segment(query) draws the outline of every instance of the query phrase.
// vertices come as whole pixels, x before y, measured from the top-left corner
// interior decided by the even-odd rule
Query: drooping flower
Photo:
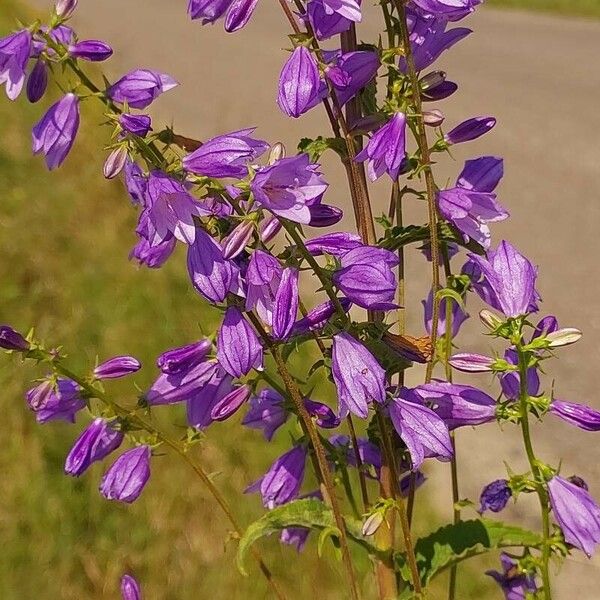
[[[234,0],[189,0],[188,7],[188,13],[192,20],[201,19],[203,24],[211,24],[223,16]]]
[[[250,407],[243,420],[242,424],[250,428],[262,430],[267,441],[271,441],[275,433],[287,420],[289,415],[283,406],[285,401],[279,393],[274,390],[268,388],[262,390],[250,399]]]
[[[368,440],[363,438],[357,438],[358,455],[363,466],[363,470],[366,476],[370,478],[378,479],[382,464],[380,448]],[[342,434],[337,434],[329,437],[329,443],[336,448],[342,450],[345,462],[353,467],[358,468],[358,463],[355,448],[353,448],[351,440],[349,436]],[[372,467],[372,469],[365,469],[364,467]]]
[[[227,32],[232,33],[244,27],[249,21],[252,16],[258,2],[258,0],[234,0],[226,16],[224,27]]]
[[[210,414],[212,421],[223,421],[227,419],[240,409],[243,404],[249,399],[252,390],[249,385],[234,386],[230,391],[213,406]]]
[[[457,180],[456,185],[464,189],[482,192],[493,192],[498,185],[504,174],[503,159],[491,156],[484,156],[479,158],[466,161],[463,169]]]
[[[222,367],[233,377],[240,377],[248,374],[253,368],[261,371],[263,362],[263,349],[257,334],[238,309],[234,307],[229,307],[226,312],[217,337],[217,358]]]
[[[302,335],[311,331],[319,330],[326,325],[329,320],[336,312],[336,308],[332,301],[326,301],[313,309],[304,317],[296,322],[292,330],[291,335]],[[340,304],[346,313],[352,305],[351,301],[346,298],[340,298]]]
[[[413,391],[403,387],[398,397],[394,398],[389,407],[389,413],[395,429],[408,448],[411,458],[413,471],[419,469],[425,458],[436,457],[442,460],[448,460],[453,456],[453,451],[448,428],[442,419],[432,410],[422,404]]]
[[[570,424],[587,431],[600,431],[600,412],[588,406],[576,403],[554,399],[551,403],[549,408],[549,412],[560,418]]]
[[[310,0],[306,6],[306,16],[318,40],[324,40],[348,30],[353,23],[360,22],[362,18],[359,0]]]
[[[457,336],[464,321],[468,319],[468,315],[463,308],[456,300],[445,297],[440,300],[437,332],[440,337],[446,335],[446,319],[448,302],[450,302],[451,314],[451,335],[453,338]],[[422,301],[424,312],[424,323],[427,332],[431,334],[433,315],[433,294],[431,290],[426,300]]]
[[[396,278],[393,268],[399,263],[397,255],[387,250],[371,246],[361,246],[342,255],[340,260],[341,268],[336,271],[332,278],[333,283],[339,288],[350,301],[364,308],[376,310],[389,310],[397,307],[394,300],[397,287]]]
[[[138,115],[136,114],[122,113],[119,117],[119,123],[125,132],[141,137],[145,137],[151,129],[151,120],[150,116],[142,114]]]
[[[308,154],[301,154],[296,156],[282,159],[269,166],[259,168],[251,184],[251,190],[257,202],[266,209],[279,216],[303,224],[308,224],[311,219],[309,205],[321,198],[328,186],[319,171],[319,165],[311,163]]]
[[[256,310],[263,322],[270,326],[273,322],[273,304],[283,276],[283,269],[276,258],[263,250],[255,250],[251,255],[245,276],[246,284],[246,310]]]
[[[518,317],[536,311],[539,297],[535,288],[535,284],[537,277],[537,269],[507,241],[502,241],[496,249],[488,252],[487,259],[473,254],[469,254],[469,262],[466,267],[470,272],[473,287],[480,297],[490,306],[500,311],[507,317]]]
[[[29,30],[23,29],[0,39],[0,85],[5,84],[5,89],[7,96],[10,100],[15,100],[20,94],[24,85],[26,76],[26,67],[32,51],[32,35]]]
[[[103,476],[100,486],[100,492],[107,500],[116,500],[127,503],[132,503],[137,499],[143,490],[150,476],[150,463],[151,451],[149,446],[142,445],[125,452],[113,463]]]
[[[309,205],[309,209],[311,217],[309,224],[312,227],[321,228],[333,226],[343,219],[343,210],[337,207],[325,204],[319,202],[311,205]]]
[[[69,46],[68,49],[69,54],[73,57],[95,62],[101,62],[106,60],[112,56],[113,50],[107,43],[97,40],[84,40]]]
[[[127,159],[123,170],[124,176],[124,183],[131,200],[132,204],[145,206],[146,201],[146,197],[148,186],[148,179],[145,174],[139,166],[139,165],[130,159]]]
[[[483,0],[411,0],[413,4],[419,8],[424,12],[430,15],[443,17],[449,20],[453,21],[461,19],[472,13],[475,9]]]
[[[72,380],[64,378],[58,378],[55,385],[52,381],[48,380],[29,390],[26,395],[27,402],[32,411],[36,414],[36,419],[38,423],[44,423],[55,420],[62,420],[73,423],[75,422],[75,416],[77,412],[84,408],[86,404],[81,395],[81,387]]]
[[[279,340],[287,340],[289,337],[295,322],[298,309],[299,300],[298,287],[298,279],[299,273],[297,269],[289,268],[285,268],[273,302],[272,334],[274,339]]]
[[[130,108],[143,109],[149,106],[159,95],[172,89],[179,84],[169,75],[146,69],[137,69],[128,73],[109,88],[106,93],[109,98],[115,102],[120,103],[127,103]]]
[[[324,57],[329,66],[326,71],[326,76],[332,84],[340,106],[344,105],[355,96],[375,78],[380,65],[378,53],[370,51],[359,51],[344,53],[337,51],[323,51]]]
[[[95,378],[100,380],[118,378],[137,372],[141,368],[141,364],[138,360],[131,356],[117,356],[102,363],[94,369],[94,374]]]
[[[401,167],[406,155],[406,117],[404,113],[398,112],[373,135],[363,150],[356,156],[356,160],[362,162],[368,160],[367,172],[370,180],[374,181],[387,172],[393,182],[399,177]]]
[[[360,236],[356,233],[344,232],[333,232],[305,241],[305,248],[314,256],[319,256],[325,254],[329,254],[340,258],[349,251],[363,246]]]
[[[139,584],[135,578],[128,574],[124,574],[121,579],[120,590],[121,592],[122,600],[142,600],[141,590]]]
[[[233,378],[220,367],[218,367],[214,374],[208,382],[190,396],[186,403],[187,415],[187,421],[190,426],[200,430],[204,429],[213,423],[212,412],[215,406],[223,400],[233,389]]]
[[[160,268],[168,259],[176,248],[176,242],[175,237],[158,244],[152,245],[144,238],[140,238],[138,242],[131,251],[130,258],[134,258],[138,261],[140,265],[144,265],[150,268]]]
[[[310,416],[314,418],[317,425],[322,428],[327,429],[333,429],[339,426],[340,420],[329,406],[320,402],[314,401],[308,398],[304,398],[304,404]]]
[[[7,325],[2,325],[0,328],[0,348],[7,350],[25,352],[30,349],[30,344],[18,331]]]
[[[350,412],[362,418],[367,418],[369,405],[372,401],[383,403],[386,397],[385,386],[385,372],[376,359],[363,344],[346,332],[340,332],[333,337],[332,367],[332,373],[338,394],[339,408],[338,412],[341,417],[345,417]]]
[[[307,449],[302,445],[298,445],[275,460],[265,475],[261,478],[259,489],[262,496],[264,507],[271,509],[291,501],[297,497],[303,482],[307,455]]]
[[[46,62],[42,59],[38,59],[28,77],[26,91],[28,100],[32,103],[38,102],[44,95],[46,91],[48,83],[48,67]]]
[[[298,46],[292,53],[282,69],[280,76],[277,102],[281,110],[290,117],[297,118],[318,103],[323,96],[321,87],[320,76],[317,62],[310,50],[304,46]]]
[[[268,145],[265,141],[252,138],[251,135],[254,131],[254,127],[236,131],[211,138],[205,142],[196,150],[183,158],[183,166],[187,171],[208,177],[221,178],[244,178],[248,173],[248,164],[258,158],[268,149]]]
[[[550,502],[554,515],[563,532],[566,542],[582,550],[589,558],[593,554],[596,545],[600,543],[600,508],[595,502],[587,490],[580,487],[574,483],[555,475],[548,483],[548,490]]]
[[[447,30],[448,20],[442,17],[438,18],[425,17],[408,5],[406,12],[414,63],[416,71],[421,71],[435,62],[441,54],[472,33],[470,29],[461,27]],[[407,66],[405,58],[401,57],[399,61],[399,67],[402,72],[407,73]],[[444,83],[443,79],[440,84]]]
[[[34,155],[43,152],[47,166],[51,170],[61,165],[71,149],[78,131],[80,119],[79,112],[79,97],[72,93],[68,93],[59,101],[52,106],[32,130],[33,150]]]
[[[228,260],[223,257],[223,251],[220,245],[207,233],[201,229],[197,229],[195,236],[195,242],[188,247],[187,262],[189,276],[196,291],[211,302],[223,302],[229,293],[236,293],[239,289],[239,270],[233,261]]]
[[[534,594],[537,590],[534,576],[523,571],[519,567],[518,562],[506,553],[502,552],[500,556],[501,563],[503,571],[501,572],[490,570],[486,571],[486,574],[492,577],[501,587],[506,600],[525,600],[528,595]]]
[[[78,5],[78,0],[57,0],[55,6],[55,11],[58,16],[64,19],[71,17]]]
[[[497,404],[494,399],[479,389],[466,385],[461,385],[440,381],[434,381],[430,383],[419,386],[412,391],[421,398],[423,402],[430,406],[438,416],[442,418],[450,430],[465,426],[471,426],[483,424],[494,420]]]
[[[480,497],[480,505],[479,512],[483,513],[487,510],[497,513],[503,510],[512,496],[512,491],[509,485],[509,481],[505,479],[500,479],[492,482],[483,488]]]
[[[467,120],[461,123],[450,131],[443,137],[448,144],[455,144],[462,143],[474,140],[484,135],[494,128],[497,122],[494,117],[486,116],[488,117],[475,117]]]
[[[170,374],[174,374],[189,370],[206,358],[212,347],[212,343],[207,339],[202,339],[196,342],[169,350],[163,353],[158,357],[156,362],[157,366],[163,373]]]
[[[82,433],[76,441],[70,451],[66,459],[64,469],[66,474],[76,477],[82,475],[92,463],[102,460],[120,446],[124,437],[123,433],[112,428],[111,424],[103,418],[96,418]]]
[[[310,528],[300,527],[289,527],[281,530],[280,541],[285,544],[296,548],[297,552],[301,552],[306,544],[310,532]]]

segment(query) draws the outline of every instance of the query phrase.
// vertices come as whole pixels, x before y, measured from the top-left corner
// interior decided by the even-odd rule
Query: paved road
[[[468,22],[476,32],[440,63],[461,86],[460,93],[442,105],[450,124],[472,115],[493,114],[500,120],[496,131],[481,141],[456,149],[456,164],[440,165],[440,181],[455,178],[462,160],[488,152],[506,158],[506,176],[499,195],[512,214],[512,219],[494,229],[496,238],[507,237],[538,264],[545,312],[556,314],[564,325],[582,327],[586,336],[575,348],[563,350],[550,370],[558,397],[586,402],[600,408],[597,378],[600,352],[600,282],[597,265],[600,248],[600,112],[598,108],[600,73],[596,63],[600,52],[600,23],[483,9]],[[265,139],[282,141],[293,148],[297,138],[327,132],[322,113],[315,111],[295,122],[283,117],[274,103],[277,77],[283,61],[287,30],[275,3],[263,1],[250,25],[240,33],[226,36],[220,25],[204,27],[186,20],[184,0],[104,0],[100,2],[83,2],[77,17],[79,35],[107,39],[118,52],[110,67],[112,76],[137,66],[164,69],[180,81],[181,87],[160,99],[155,105],[156,116],[170,123],[176,114],[175,129],[201,139],[217,133],[254,125]],[[485,436],[461,433],[458,450],[469,467],[463,495],[476,496],[484,483],[504,474],[500,456],[517,468],[522,452],[517,437],[488,425]],[[560,423],[545,424],[543,434],[536,429],[539,451],[549,458],[563,456],[565,473],[577,472],[589,478],[596,496],[600,498],[600,448],[597,435],[575,431]],[[559,598],[598,599],[595,583],[600,581],[600,567],[579,558],[565,567],[569,576],[562,581]],[[347,195],[340,168],[333,162],[325,162],[326,175],[332,184],[328,201],[348,206]],[[409,261],[409,294],[414,308],[427,287],[420,260]],[[488,351],[487,342],[476,335],[478,324],[475,319],[466,330],[460,345]],[[376,10],[369,9],[360,35],[369,40],[380,26]],[[373,199],[375,212],[385,211],[387,191],[377,187]],[[416,307],[410,317],[414,332],[422,328]],[[419,222],[424,220],[422,207],[411,208]],[[33,0],[42,9],[50,2]],[[484,378],[479,383],[486,386],[492,382]],[[535,515],[533,504],[526,512]]]

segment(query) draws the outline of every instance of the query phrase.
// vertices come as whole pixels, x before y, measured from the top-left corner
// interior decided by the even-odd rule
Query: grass
[[[574,15],[586,17],[600,17],[600,0],[486,0],[486,4],[490,6],[506,7],[518,9],[531,10],[535,10],[558,13],[565,15]]]
[[[140,358],[146,367],[132,380],[144,390],[156,375],[152,362],[161,350],[195,339],[214,324],[217,315],[191,290],[180,251],[159,271],[139,269],[126,259],[134,240],[135,215],[119,182],[102,180],[103,141],[96,126],[103,115],[87,101],[83,111],[82,129],[71,156],[58,173],[47,173],[40,158],[30,156],[29,131],[44,109],[21,100],[14,104],[1,97],[0,108],[0,319],[24,331],[35,324],[38,337],[50,344],[65,346],[72,368],[84,372],[99,358],[125,352]],[[51,424],[38,427],[23,400],[23,392],[40,373],[10,357],[0,356],[0,411],[4,419],[0,432],[2,487],[0,506],[0,599],[39,598],[43,600],[96,600],[118,597],[117,583],[123,571],[132,570],[143,583],[146,599],[187,600],[200,598],[253,600],[268,597],[266,587],[256,570],[246,579],[237,574],[233,561],[235,547],[213,501],[185,465],[171,454],[155,458],[151,482],[138,502],[129,507],[104,501],[96,490],[103,466],[97,465],[78,481],[62,475],[63,460],[85,419],[75,426]],[[236,421],[209,429],[199,453],[244,524],[250,522],[263,512],[256,497],[241,497],[239,490],[263,472],[289,439],[287,434],[279,435],[279,445],[266,446],[256,433],[243,430]],[[272,539],[262,544],[266,559],[292,598],[339,599],[343,569],[326,549],[326,560],[318,560],[315,540],[301,556]],[[27,17],[12,0],[5,0],[0,16],[0,32],[12,28],[11,16]],[[466,576],[461,597],[481,598],[490,588],[489,582],[473,583]],[[106,387],[123,402],[134,402],[131,380]],[[375,597],[368,563],[364,558],[359,564],[364,577],[365,599]],[[155,411],[154,418],[162,422],[166,412],[177,428],[185,423],[182,410]],[[435,520],[429,509],[419,506],[420,525],[425,532]]]

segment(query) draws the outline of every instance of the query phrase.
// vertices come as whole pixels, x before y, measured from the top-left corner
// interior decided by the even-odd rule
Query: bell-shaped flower
[[[537,302],[539,298],[535,286],[537,275],[537,270],[527,258],[522,255],[507,241],[502,241],[495,250],[488,251],[487,258],[471,254],[469,256],[470,260],[465,269],[469,272],[473,287],[480,297],[491,307],[501,311],[507,317],[516,317],[528,314],[537,310]]]
[[[114,50],[106,43],[99,40],[83,40],[69,46],[68,51],[72,57],[90,61],[93,62],[101,62],[106,60],[112,56]]]
[[[343,219],[343,213],[342,209],[329,205],[321,203],[316,203],[308,206],[311,215],[311,219],[309,223],[311,227],[321,228],[333,226]]]
[[[436,457],[442,460],[450,460],[453,455],[453,450],[449,432],[444,420],[431,409],[421,403],[419,397],[413,392],[403,387],[398,397],[394,398],[389,407],[389,412],[394,428],[407,447],[411,457],[413,471],[419,469],[425,458]]]
[[[226,11],[232,5],[233,0],[189,0],[188,5],[188,14],[192,20],[202,20],[202,24],[212,24],[220,18],[225,15]]]
[[[424,404],[431,407],[437,415],[441,417],[447,426],[451,430],[464,426],[472,426],[486,423],[495,420],[495,415],[497,403],[494,399],[479,389],[466,385],[461,385],[440,381],[434,381],[430,383],[419,386],[412,391],[421,398]]]
[[[489,510],[495,513],[501,512],[505,507],[512,496],[512,490],[509,485],[509,481],[505,479],[500,479],[492,482],[483,488],[480,497],[480,506],[479,511],[482,515],[485,511]]]
[[[360,236],[356,233],[344,232],[333,232],[309,240],[305,242],[306,249],[314,256],[318,256],[328,254],[333,256],[340,257],[352,250],[363,246]]]
[[[238,309],[234,307],[229,307],[226,312],[217,336],[217,358],[221,366],[233,377],[241,377],[248,374],[253,369],[262,370],[263,360],[263,349],[257,334]]]
[[[271,441],[276,431],[287,421],[289,414],[284,407],[285,400],[279,393],[274,390],[266,388],[262,390],[250,399],[250,407],[241,423],[249,428],[262,430],[267,441]]]
[[[123,377],[136,372],[141,368],[141,364],[138,360],[131,356],[117,356],[106,361],[97,366],[94,370],[94,377],[100,380],[118,378]]]
[[[144,265],[150,268],[160,268],[169,258],[175,249],[176,245],[176,239],[172,238],[160,243],[153,245],[146,239],[141,237],[130,253],[130,258],[137,260],[140,265]]]
[[[251,394],[251,388],[247,385],[233,387],[222,399],[213,406],[210,415],[213,421],[224,421],[237,412],[241,407],[249,398]]]
[[[375,78],[380,65],[380,61],[377,53],[370,51],[359,51],[344,53],[337,51],[324,51],[324,57],[329,66],[325,74],[333,86],[338,102],[341,107],[354,97]]]
[[[188,399],[186,403],[187,415],[187,421],[190,426],[200,430],[204,429],[213,423],[212,412],[215,406],[219,403],[229,394],[233,391],[233,378],[220,367],[218,367],[211,379]]]
[[[258,2],[258,0],[233,0],[226,16],[224,25],[225,31],[232,33],[244,27],[249,21],[252,16]]]
[[[263,322],[271,326],[273,322],[273,304],[283,276],[283,269],[277,259],[266,251],[256,250],[251,255],[245,276],[246,284],[246,310],[256,310]]]
[[[49,421],[60,420],[75,423],[75,414],[86,406],[81,394],[81,387],[72,380],[64,378],[58,378],[55,384],[48,379],[26,393],[27,404],[35,414],[38,423],[45,423]]]
[[[525,572],[520,569],[517,561],[507,554],[503,552],[500,557],[502,568],[502,572],[491,570],[486,571],[486,574],[493,578],[500,586],[504,594],[506,600],[525,600],[528,596],[531,597],[537,590],[534,576]]]
[[[128,574],[124,574],[121,579],[120,588],[122,600],[142,600],[141,590],[139,584],[135,578]]]
[[[31,103],[36,103],[43,97],[47,89],[48,83],[48,75],[49,69],[46,62],[42,59],[38,59],[35,64],[29,75],[26,88],[27,98]]]
[[[308,398],[304,398],[304,404],[310,416],[314,418],[317,425],[322,428],[327,429],[334,429],[340,425],[340,419],[336,416],[334,412],[330,407],[323,403],[314,401]]]
[[[299,273],[297,269],[287,268],[283,270],[280,283],[277,290],[273,304],[272,333],[273,338],[280,341],[288,339],[295,323],[299,303],[298,284],[298,279]]]
[[[157,366],[163,373],[172,374],[180,373],[188,370],[205,360],[212,348],[212,343],[207,339],[203,339],[196,342],[168,350],[163,353],[158,357],[156,362]]]
[[[292,53],[282,69],[279,80],[279,86],[277,102],[280,108],[286,115],[296,118],[300,116],[319,102],[322,98],[320,75],[317,62],[310,50],[304,46],[298,46]]]
[[[384,403],[386,397],[385,384],[385,372],[378,362],[365,346],[351,335],[345,332],[340,332],[333,337],[332,366],[332,375],[337,389],[339,405],[338,412],[341,418],[347,416],[350,412],[362,418],[367,418],[370,402]]]
[[[292,330],[291,335],[302,335],[311,331],[315,331],[323,328],[329,320],[336,312],[336,307],[332,301],[326,301],[308,312],[306,316],[296,322]],[[340,304],[346,313],[352,305],[351,301],[346,298],[340,298]]]
[[[30,344],[18,331],[7,325],[2,325],[0,328],[0,348],[7,350],[25,352],[30,349]]]
[[[103,418],[96,418],[82,433],[76,441],[70,451],[66,459],[64,469],[66,474],[77,477],[83,474],[88,467],[95,462],[102,460],[120,446],[124,437],[123,433],[112,428],[111,424]]]
[[[367,172],[370,180],[374,181],[387,172],[392,181],[396,181],[399,175],[402,164],[406,156],[406,117],[404,113],[398,111],[389,121],[374,133],[363,150],[355,157],[358,162],[368,161]]]
[[[125,113],[122,113],[119,117],[119,124],[125,132],[144,138],[151,130],[151,120],[150,116],[142,114],[141,115]]]
[[[34,155],[43,152],[48,169],[52,170],[60,166],[64,161],[72,147],[78,130],[80,121],[78,96],[72,93],[68,93],[60,100],[52,106],[35,126],[32,131],[32,147]]]
[[[318,169],[319,165],[311,163],[308,154],[300,154],[293,157],[280,159],[272,165],[259,168],[251,184],[251,190],[256,201],[262,206],[274,214],[298,223],[308,224],[311,219],[309,205],[320,199],[325,192],[328,186]]]
[[[461,305],[453,299],[445,297],[440,300],[437,334],[441,337],[446,335],[446,320],[448,303],[450,303],[451,315],[451,335],[453,338],[457,336],[464,321],[468,319],[468,316]],[[424,322],[426,331],[431,334],[433,315],[433,294],[431,290],[426,300],[422,301],[424,312]]]
[[[394,299],[397,287],[396,276],[393,269],[398,263],[397,255],[387,250],[369,246],[362,246],[344,254],[340,260],[341,268],[336,271],[332,278],[333,283],[338,287],[349,300],[361,307],[374,310],[387,310],[397,308]]]
[[[504,173],[503,159],[491,156],[484,156],[476,159],[467,160],[463,169],[457,180],[456,185],[464,189],[482,192],[492,192],[495,190],[502,178]]]
[[[213,303],[223,302],[229,293],[237,293],[239,289],[239,270],[233,261],[228,260],[223,257],[223,251],[220,245],[207,233],[201,229],[197,229],[194,243],[188,247],[187,262],[189,276],[196,291]]]
[[[143,490],[150,476],[150,463],[151,451],[149,446],[142,445],[125,452],[113,463],[103,476],[100,486],[100,492],[107,500],[116,500],[127,503],[132,503],[137,499]]]
[[[495,127],[497,120],[493,117],[486,116],[482,117],[475,117],[462,122],[450,131],[444,136],[444,140],[450,145],[472,141],[484,135],[490,131]]]
[[[600,509],[587,490],[580,487],[574,483],[555,475],[548,483],[548,492],[551,506],[555,518],[563,532],[566,542],[580,549],[589,557],[593,554],[596,545],[600,543]]]
[[[179,84],[169,75],[146,69],[137,69],[128,73],[120,79],[107,90],[107,95],[113,102],[120,103],[127,103],[130,108],[143,109],[149,106],[159,95],[172,89]]]
[[[588,406],[576,403],[554,399],[551,403],[549,409],[550,413],[560,418],[566,422],[579,428],[586,431],[600,431],[600,412]]]
[[[463,18],[472,13],[475,9],[483,0],[412,0],[414,5],[419,8],[428,15],[443,17],[448,20],[455,21]]]
[[[472,31],[466,28],[459,28],[447,29],[448,20],[444,18],[436,18],[426,17],[415,10],[409,5],[406,10],[409,34],[415,67],[416,71],[421,71],[435,62],[441,54],[469,35]],[[404,73],[408,72],[405,58],[401,57],[399,61],[399,68]]]
[[[322,40],[328,39],[335,35],[345,32],[351,27],[352,23],[360,22],[362,18],[359,0],[309,0],[306,6],[306,15],[317,39]]]
[[[0,85],[5,84],[5,89],[7,96],[10,100],[15,100],[20,94],[25,83],[27,63],[32,52],[32,35],[29,30],[23,29],[0,39]]]
[[[183,166],[187,171],[208,177],[219,178],[244,178],[248,173],[248,164],[260,157],[268,148],[268,144],[264,141],[251,138],[254,128],[248,128],[214,137],[206,141],[197,150],[183,158]]]

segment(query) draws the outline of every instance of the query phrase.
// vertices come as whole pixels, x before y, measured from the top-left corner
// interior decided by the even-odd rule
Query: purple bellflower
[[[139,584],[134,577],[128,574],[124,574],[121,579],[120,588],[122,600],[142,600],[141,590]]]
[[[176,248],[176,242],[175,238],[170,239],[155,245],[151,245],[146,238],[141,237],[130,253],[130,258],[138,261],[140,265],[144,265],[150,268],[160,268],[168,259]]]
[[[496,401],[479,389],[466,385],[461,385],[438,381],[416,387],[413,391],[423,402],[432,407],[435,413],[442,418],[450,430],[465,426],[480,425],[495,420]]]
[[[518,562],[507,554],[503,552],[500,556],[501,563],[503,571],[501,572],[490,570],[486,571],[486,574],[492,577],[500,586],[504,594],[506,600],[525,600],[528,594],[533,594],[537,591],[537,587],[535,583],[535,577],[520,570],[518,566]]]
[[[190,396],[186,403],[187,415],[187,421],[190,426],[200,430],[204,429],[213,423],[212,411],[221,401],[233,391],[232,378],[219,366],[214,374],[206,384],[201,387]]]
[[[272,333],[273,338],[277,340],[288,340],[295,322],[299,304],[298,283],[299,273],[297,269],[287,268],[283,270],[280,283],[277,290],[273,304]]]
[[[212,24],[224,15],[227,10],[231,5],[234,0],[189,0],[188,5],[188,14],[192,20],[202,20],[202,24]]]
[[[454,21],[464,18],[475,10],[476,6],[480,4],[483,0],[412,0],[412,3],[419,8],[426,14],[436,16],[443,17],[449,20]]]
[[[304,404],[309,414],[314,418],[317,425],[322,428],[327,429],[334,429],[340,425],[340,419],[335,414],[331,408],[325,404],[306,398],[304,400]]]
[[[5,84],[5,89],[7,97],[11,100],[15,100],[20,94],[24,85],[26,77],[26,67],[32,51],[32,36],[30,30],[24,29],[0,39],[0,85]]]
[[[470,273],[473,287],[480,297],[491,307],[501,311],[507,317],[518,317],[536,311],[539,297],[535,288],[535,284],[537,277],[537,269],[507,241],[502,241],[496,249],[488,252],[487,259],[473,254],[469,255],[470,260],[465,267]]]
[[[33,154],[43,152],[48,169],[53,170],[62,164],[71,149],[78,131],[80,121],[79,110],[79,97],[72,93],[68,93],[59,101],[52,106],[34,127],[32,132],[33,146]]]
[[[281,110],[290,117],[297,118],[321,101],[322,95],[320,76],[317,62],[309,49],[304,46],[298,46],[292,53],[282,69],[279,80],[279,88],[277,102]]]
[[[464,189],[482,192],[492,192],[495,190],[503,176],[504,170],[503,159],[491,156],[485,156],[475,159],[467,160],[463,169],[457,180],[456,185]]]
[[[210,414],[212,421],[224,421],[237,412],[241,407],[249,398],[251,394],[251,388],[247,385],[234,387],[213,406]]]
[[[551,506],[556,520],[562,529],[566,542],[580,549],[590,558],[593,553],[596,545],[600,543],[600,509],[587,490],[570,481],[555,475],[548,483],[548,490]]]
[[[253,369],[262,370],[263,360],[263,349],[257,334],[238,309],[234,307],[229,307],[226,312],[217,336],[217,358],[222,367],[233,377],[240,377],[247,374]]]
[[[374,181],[387,172],[393,182],[397,180],[406,154],[406,117],[404,113],[398,112],[373,135],[365,147],[356,157],[358,162],[368,161],[367,172],[370,180]]]
[[[109,88],[106,93],[109,98],[115,102],[120,103],[127,103],[130,108],[143,109],[149,106],[159,95],[172,89],[178,85],[174,79],[167,75],[155,71],[144,69],[137,69],[128,73]]]
[[[123,130],[128,133],[144,138],[151,130],[151,120],[150,116],[142,114],[140,115],[126,113],[122,113],[119,117],[119,123]]]
[[[113,53],[113,49],[105,42],[97,40],[85,40],[76,43],[68,47],[69,54],[74,57],[93,62],[101,62],[110,58]]]
[[[186,170],[199,175],[217,178],[234,178],[241,179],[248,174],[248,163],[257,159],[268,149],[268,144],[264,141],[251,138],[254,128],[248,128],[214,137],[206,141],[197,150],[183,158],[183,165]]]
[[[385,384],[385,372],[374,357],[363,344],[346,332],[340,332],[333,337],[332,374],[337,389],[339,405],[339,417],[346,417],[350,412],[362,418],[367,418],[369,405],[372,401],[383,403],[386,397]]]
[[[194,243],[188,247],[187,263],[189,276],[196,291],[213,303],[223,302],[229,293],[236,293],[239,289],[239,270],[235,263],[224,258],[221,246],[207,233],[201,229],[197,229]]]
[[[70,379],[62,378],[58,378],[55,385],[48,380],[29,390],[26,395],[27,402],[32,411],[36,414],[36,419],[38,423],[44,423],[55,420],[61,420],[74,423],[76,413],[85,407],[85,402],[81,396],[81,390],[80,386]]]
[[[357,438],[358,453],[363,466],[373,467],[373,472],[365,471],[366,476],[374,479],[378,478],[382,464],[381,452],[377,446],[368,440],[363,438]],[[338,449],[343,450],[345,462],[354,467],[358,467],[355,451],[349,436],[342,434],[337,434],[329,437],[329,443]]]
[[[397,308],[394,299],[397,287],[396,278],[393,268],[398,264],[398,257],[393,253],[384,249],[370,246],[361,246],[344,254],[340,260],[341,268],[335,272],[332,278],[333,283],[339,288],[350,301],[364,308],[376,310],[387,310]]]
[[[294,325],[291,335],[302,335],[311,331],[315,331],[323,328],[329,320],[336,312],[336,308],[332,301],[326,301],[308,312],[306,316],[296,322]],[[340,298],[340,303],[346,313],[352,305],[351,301],[346,298]]]
[[[45,94],[48,84],[48,72],[49,70],[46,62],[42,59],[38,59],[35,64],[28,78],[26,90],[28,100],[32,103],[38,102]]]
[[[7,325],[2,325],[0,328],[0,348],[7,350],[25,352],[30,349],[30,344],[18,331]]]
[[[483,488],[480,497],[480,506],[479,511],[482,515],[487,510],[497,513],[503,510],[512,496],[512,491],[509,485],[509,481],[505,479],[500,479],[492,482]]]
[[[101,418],[96,418],[82,433],[76,441],[70,451],[66,459],[64,469],[66,474],[76,477],[82,475],[92,463],[102,460],[120,446],[124,438],[124,434],[112,428],[109,422]]]
[[[568,423],[586,431],[600,431],[600,412],[585,405],[559,400],[555,399],[550,403],[549,412],[560,418]]]
[[[277,391],[270,389],[264,389],[250,399],[250,407],[243,420],[242,424],[250,428],[262,430],[267,441],[271,441],[275,433],[287,420],[289,415],[284,406],[284,399]]]
[[[513,401],[518,399],[520,395],[520,374],[515,371],[509,371],[500,375],[500,382],[504,396],[508,399]],[[529,396],[533,397],[539,395],[540,391],[540,378],[536,367],[530,367],[527,371],[527,389]],[[509,364],[518,365],[518,357],[517,352],[512,348],[505,350],[504,358]]]
[[[256,310],[263,322],[271,326],[273,322],[273,306],[283,275],[283,269],[276,258],[267,252],[260,250],[255,250],[251,255],[245,277],[247,286],[246,291],[246,310]]]
[[[440,416],[426,406],[422,404],[419,397],[411,390],[403,387],[399,396],[392,401],[389,407],[389,413],[395,429],[406,445],[410,454],[412,463],[412,471],[420,468],[425,458],[436,457],[442,460],[450,460],[453,454],[452,445],[448,428]]]
[[[349,29],[353,22],[360,22],[362,17],[360,9],[360,2],[356,0],[310,0],[307,5],[307,10],[306,15],[318,40],[325,40],[337,34],[345,32]]]
[[[339,51],[324,51],[324,57],[329,66],[326,71],[326,76],[332,84],[340,106],[344,105],[353,98],[366,86],[371,82],[376,75],[380,65],[378,54],[370,51],[356,51],[343,54]],[[323,87],[327,87],[323,81]]]
[[[100,492],[107,500],[116,500],[127,503],[133,503],[139,496],[143,490],[150,476],[150,463],[151,451],[149,446],[142,445],[125,452],[113,463],[103,476],[100,486]]]
[[[172,349],[165,352],[159,356],[156,362],[157,366],[163,373],[170,374],[180,373],[189,370],[199,363],[204,361],[212,348],[211,340],[203,339],[196,342]]]
[[[318,169],[319,165],[310,163],[310,158],[306,153],[295,156],[278,160],[272,165],[259,168],[251,184],[251,190],[256,201],[262,206],[276,215],[303,224],[308,224],[311,219],[309,205],[319,200],[325,192],[328,186]]]
[[[355,233],[343,232],[333,232],[312,239],[305,242],[306,249],[314,256],[319,256],[327,254],[340,258],[351,250],[358,248],[362,248],[363,244],[359,235]]]
[[[494,128],[497,122],[494,117],[486,116],[488,117],[474,117],[463,122],[454,128],[443,137],[448,144],[455,144],[462,143],[474,140],[484,135]]]
[[[343,211],[339,208],[329,205],[320,203],[316,203],[308,206],[311,216],[309,224],[312,227],[320,228],[333,226],[343,219]]]
[[[117,356],[102,363],[94,369],[94,374],[95,378],[100,380],[118,378],[137,372],[141,367],[141,363],[133,357],[129,356]]]

